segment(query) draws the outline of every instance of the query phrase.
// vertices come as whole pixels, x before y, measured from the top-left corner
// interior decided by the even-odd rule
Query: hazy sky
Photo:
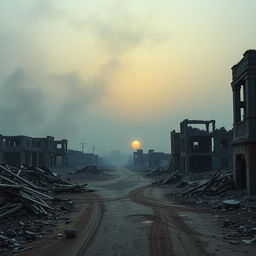
[[[80,0],[0,0],[0,110],[1,126],[0,133],[7,135],[22,134],[32,136],[42,136],[51,135],[57,138],[68,138],[70,148],[80,149],[80,142],[88,142],[87,151],[91,151],[91,146],[95,144],[97,153],[119,148],[122,152],[130,152],[130,141],[136,138],[142,141],[144,149],[154,148],[160,151],[170,151],[169,131],[179,128],[179,122],[185,119],[216,119],[218,127],[224,126],[232,128],[231,66],[240,60],[245,50],[256,47],[256,0],[248,0],[100,0],[86,1]]]

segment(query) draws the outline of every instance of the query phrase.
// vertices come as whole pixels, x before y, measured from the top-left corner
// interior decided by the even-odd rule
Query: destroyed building
[[[213,120],[208,121],[196,120],[190,120],[186,119],[180,123],[180,134],[181,132],[180,140],[181,146],[180,144],[181,152],[180,156],[181,158],[181,163],[180,168],[183,173],[193,172],[208,171],[213,170],[213,136],[215,129],[215,121]],[[200,129],[196,127],[192,127],[192,125],[201,126],[205,129]]]
[[[67,166],[67,145],[68,141],[64,139],[62,140],[54,140],[54,137],[48,136],[44,138],[34,138],[22,135],[18,136],[6,136],[0,135],[0,162],[5,162],[13,164],[20,166],[24,164],[27,166],[44,166],[52,168],[56,167],[61,168]]]
[[[222,165],[222,169],[230,170],[233,169],[233,155],[232,148],[233,130],[228,131],[223,127],[215,130],[214,135],[214,156],[213,154],[214,160],[213,158],[214,170],[215,170],[221,167]]]
[[[134,165],[136,168],[141,169],[150,168],[163,167],[165,168],[169,166],[170,160],[170,154],[162,152],[155,152],[154,149],[151,149],[147,152],[149,153],[144,153],[142,149],[138,149],[137,151],[133,153]]]
[[[180,123],[180,132],[172,131],[171,134],[171,148],[172,170],[180,170],[184,174],[191,172],[195,172],[210,171],[219,168],[225,162],[224,169],[231,169],[233,164],[232,157],[231,140],[232,142],[232,131],[226,131],[224,128],[216,129],[215,124],[215,120],[211,120],[207,121],[203,120],[190,120],[186,119]]]
[[[147,167],[148,159],[148,154],[144,153],[142,149],[138,149],[137,151],[133,153],[133,155],[134,167],[140,169],[145,168]]]
[[[69,166],[71,167],[80,168],[87,166],[98,166],[99,162],[99,158],[97,154],[91,153],[83,153],[82,151],[72,150],[68,150],[67,157]]]
[[[233,105],[233,114],[234,122],[233,128],[234,130],[233,145],[234,173],[235,185],[237,189],[247,189],[248,195],[256,195],[256,50],[249,50],[244,53],[242,60],[232,67],[232,77]]]

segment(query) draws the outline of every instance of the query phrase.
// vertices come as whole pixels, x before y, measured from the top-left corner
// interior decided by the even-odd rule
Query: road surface
[[[205,251],[205,247],[198,234],[191,229],[184,221],[179,211],[183,212],[187,210],[182,206],[172,204],[164,198],[163,193],[165,190],[150,185],[150,181],[135,172],[121,167],[117,169],[117,179],[105,181],[95,183],[89,187],[96,190],[95,197],[90,200],[94,200],[93,212],[89,223],[81,234],[79,240],[67,254],[69,256],[129,256],[133,255],[140,256],[146,256],[150,255],[155,256],[180,255],[189,256],[210,255]],[[191,212],[197,212],[192,209],[187,209]]]

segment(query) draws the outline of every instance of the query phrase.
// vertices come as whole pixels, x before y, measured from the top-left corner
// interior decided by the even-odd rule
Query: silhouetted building
[[[175,171],[180,169],[180,165],[181,157],[180,159],[181,154],[181,150],[180,146],[181,142],[180,138],[181,136],[182,135],[174,130],[171,133],[171,169]]]
[[[97,155],[93,153],[82,153],[81,151],[73,150],[68,150],[67,157],[68,161],[68,165],[71,167],[80,168],[87,166],[98,166],[98,155]]]
[[[134,165],[136,168],[141,169],[161,167],[166,168],[169,166],[170,162],[170,154],[162,152],[155,152],[154,149],[151,149],[147,152],[149,153],[144,153],[142,149],[138,149],[137,151],[133,153]]]
[[[148,154],[145,154],[142,149],[138,149],[137,151],[133,153],[134,165],[135,167],[139,169],[143,169],[147,167],[148,165]]]
[[[20,165],[24,164],[28,166],[37,166],[58,167],[65,167],[67,164],[67,145],[68,141],[64,139],[62,140],[54,140],[54,137],[48,136],[44,138],[34,138],[26,136],[4,136],[0,135],[0,162],[6,162],[10,163],[21,166]]]
[[[249,195],[256,195],[256,50],[249,50],[244,53],[242,60],[237,64],[232,67],[232,79],[233,103],[234,132],[233,137],[233,150],[235,186],[239,189],[247,189]]]

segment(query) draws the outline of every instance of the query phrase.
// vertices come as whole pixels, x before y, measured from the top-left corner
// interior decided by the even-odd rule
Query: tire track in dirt
[[[161,220],[153,223],[151,227],[150,236],[149,238],[150,244],[149,243],[151,254],[153,256],[157,256],[161,255],[164,256],[175,255],[190,256],[209,255],[205,250],[203,245],[199,238],[200,235],[192,230],[183,220],[179,215],[178,210],[194,212],[199,212],[199,209],[194,209],[187,207],[180,207],[176,205],[173,206],[164,204],[151,197],[145,196],[145,191],[152,194],[153,186],[146,186],[134,190],[129,193],[129,196],[131,200],[139,204],[142,204],[151,207],[154,215],[158,217]]]
[[[101,224],[103,217],[105,209],[104,203],[103,202],[99,202],[99,199],[97,195],[93,194],[88,198],[85,200],[90,201],[91,201],[91,204],[92,208],[89,220],[87,224],[80,234],[81,239],[78,240],[69,251],[66,255],[67,256],[85,256],[87,250],[94,238]]]

